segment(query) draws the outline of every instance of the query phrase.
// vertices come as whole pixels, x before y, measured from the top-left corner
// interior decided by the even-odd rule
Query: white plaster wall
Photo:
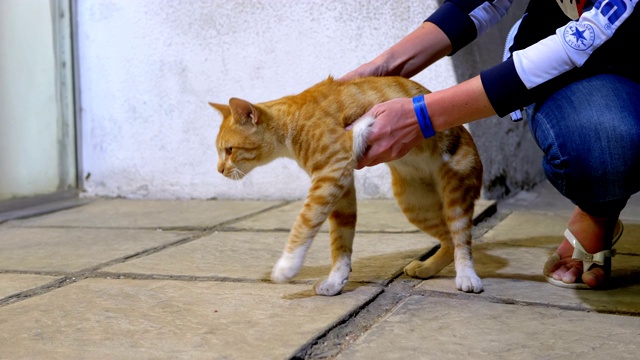
[[[78,2],[78,31],[82,132],[82,168],[86,179],[84,186],[88,196],[117,196],[133,198],[205,198],[294,199],[305,197],[310,182],[306,174],[291,160],[282,159],[255,170],[238,183],[217,174],[214,142],[221,118],[206,102],[226,102],[231,97],[239,97],[256,102],[264,101],[299,92],[330,75],[340,76],[372,58],[417,27],[437,6],[436,0],[352,1],[324,0],[271,0],[251,1],[229,0],[93,0]],[[383,165],[356,172],[359,198],[390,197],[388,169]],[[455,77],[449,59],[444,59],[413,78],[433,90],[454,85]]]

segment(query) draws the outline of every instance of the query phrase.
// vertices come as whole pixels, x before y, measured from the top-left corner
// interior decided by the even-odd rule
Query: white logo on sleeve
[[[565,27],[564,32],[564,40],[567,45],[574,49],[581,51],[585,50],[589,48],[594,44],[595,36],[595,32],[592,26],[588,24],[584,24],[579,22],[572,22]]]

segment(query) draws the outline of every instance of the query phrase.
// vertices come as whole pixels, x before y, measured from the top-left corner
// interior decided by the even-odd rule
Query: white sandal
[[[610,250],[604,250],[594,254],[588,253],[569,229],[565,230],[564,235],[569,242],[574,248],[572,256],[572,260],[580,260],[583,264],[583,273],[589,271],[592,265],[596,264],[601,266],[605,266],[604,270],[607,277],[611,274],[610,261],[607,269],[605,265],[605,261],[607,257],[615,257],[616,251],[613,247],[621,237],[624,227],[622,222],[619,219],[615,228]],[[592,289],[588,285],[584,284],[579,278],[573,283],[566,283],[560,280],[557,280],[550,276],[550,269],[556,262],[560,260],[560,256],[556,253],[549,257],[545,264],[543,272],[546,278],[547,282],[560,287],[576,289]]]

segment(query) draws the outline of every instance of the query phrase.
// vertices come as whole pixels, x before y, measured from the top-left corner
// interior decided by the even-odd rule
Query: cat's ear
[[[231,113],[231,111],[228,105],[220,104],[209,102],[209,105],[219,111],[223,118],[224,118],[228,117]]]
[[[231,98],[229,102],[229,106],[233,114],[235,119],[239,120],[243,125],[252,123],[254,125],[258,125],[260,122],[260,113],[258,108],[254,105],[247,101],[241,99],[235,98]]]

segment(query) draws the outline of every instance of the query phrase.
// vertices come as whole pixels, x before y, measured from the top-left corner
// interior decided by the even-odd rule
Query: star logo
[[[570,34],[573,35],[575,37],[575,41],[584,43],[587,40],[585,36],[584,35],[585,31],[580,31],[576,26],[574,33]]]
[[[567,25],[564,30],[564,39],[565,43],[576,50],[583,51],[589,48],[593,45],[595,38],[595,32],[592,26],[588,24],[584,24],[579,22],[574,21]]]

